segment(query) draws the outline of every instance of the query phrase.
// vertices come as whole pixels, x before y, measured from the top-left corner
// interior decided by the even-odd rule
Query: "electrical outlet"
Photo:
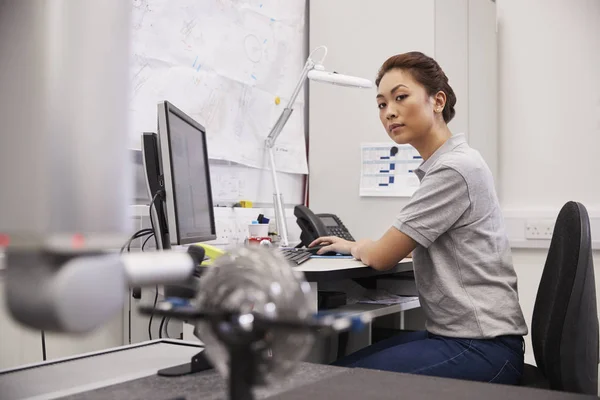
[[[553,220],[532,220],[530,221],[526,221],[525,226],[525,239],[536,240],[550,240],[552,237],[555,221]]]
[[[217,246],[227,246],[231,243],[232,239],[233,225],[231,218],[224,216],[218,216],[215,218],[216,232],[216,239],[210,242],[209,244]]]

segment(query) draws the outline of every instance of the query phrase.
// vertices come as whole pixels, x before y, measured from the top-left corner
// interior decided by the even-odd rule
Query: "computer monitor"
[[[143,152],[149,192],[153,199],[160,190],[164,189],[164,198],[156,202],[153,212],[154,228],[158,241],[159,248],[165,249],[175,245],[183,245],[216,239],[216,232],[212,196],[206,134],[205,128],[166,100],[158,104],[158,135],[146,132],[143,137]]]

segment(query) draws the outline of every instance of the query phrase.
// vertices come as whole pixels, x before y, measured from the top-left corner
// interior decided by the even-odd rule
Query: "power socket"
[[[536,240],[551,240],[554,228],[555,220],[531,220],[525,222],[525,239]]]

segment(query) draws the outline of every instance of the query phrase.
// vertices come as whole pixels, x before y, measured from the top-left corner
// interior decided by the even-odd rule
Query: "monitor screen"
[[[204,127],[170,103],[166,101],[158,104],[159,153],[165,196],[164,203],[167,225],[166,231],[161,238],[162,242],[174,245],[182,245],[215,239],[216,235],[212,198],[206,134]]]
[[[212,205],[209,198],[210,192],[209,178],[207,169],[208,161],[205,157],[205,147],[204,132],[200,131],[169,110],[169,127],[171,142],[171,159],[174,189],[174,197],[181,243],[201,237],[206,237],[213,234]]]

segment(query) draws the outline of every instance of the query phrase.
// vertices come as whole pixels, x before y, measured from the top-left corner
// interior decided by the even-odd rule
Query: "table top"
[[[385,271],[378,271],[364,264],[360,261],[353,259],[343,259],[332,257],[334,258],[313,258],[295,267],[295,269],[304,272],[307,280],[311,282],[331,281],[336,280],[364,278],[409,271],[413,270],[412,259],[405,259],[400,262],[392,269]]]
[[[379,271],[374,269],[355,259],[346,258],[326,257],[319,257],[317,258],[312,258],[297,266],[292,267],[296,270],[304,272],[306,280],[310,282],[323,282],[350,279],[366,278],[393,274],[403,272],[412,271],[413,268],[412,259],[408,258],[402,260],[392,269],[385,271]],[[214,268],[211,266],[203,266],[199,271],[200,275],[203,269]]]
[[[166,400],[183,396],[187,399],[226,399],[227,383],[215,370],[211,370],[188,376],[170,378],[155,375],[159,369],[165,368],[190,362],[192,356],[203,350],[199,343],[176,340],[161,339],[128,346],[123,346],[102,351],[0,371],[0,397],[4,400],[21,399],[25,398],[38,400],[59,398],[80,399],[155,399]],[[286,379],[264,388],[257,390],[257,398],[264,398],[344,372],[345,369],[316,364],[300,363],[294,373]]]
[[[38,399],[66,398],[71,399],[134,399],[161,400],[179,398],[188,400],[199,399],[227,399],[227,386],[224,379],[213,370],[205,371],[197,374],[171,378],[155,375],[156,370],[189,361],[190,356],[201,350],[196,343],[162,339],[131,346],[123,346],[99,352],[7,370],[0,372],[0,391],[3,399],[29,398]],[[399,395],[416,400],[442,398],[446,400],[483,399],[492,400],[526,398],[530,400],[593,399],[598,397],[519,387],[362,369],[349,369],[318,364],[300,363],[294,373],[285,379],[254,391],[257,399],[303,400],[360,399],[397,400]]]
[[[134,346],[126,346],[55,362],[42,363],[0,374],[0,391],[5,399],[21,398],[25,397],[38,399],[58,398],[95,400],[100,399],[132,399],[161,400],[178,398],[187,400],[202,399],[227,399],[227,387],[224,379],[213,370],[206,371],[192,375],[171,378],[154,375],[157,369],[170,366],[174,362],[187,360],[188,356],[199,350],[180,341],[160,340]],[[254,391],[257,399],[302,400],[363,399],[397,400],[399,396],[418,400],[441,398],[445,400],[458,400],[481,399],[492,400],[525,398],[529,400],[593,399],[598,397],[519,387],[361,369],[349,369],[318,364],[300,363],[294,373],[286,379]]]
[[[599,399],[595,396],[584,395],[506,385],[424,376],[354,368],[304,386],[276,395],[269,399],[286,400],[329,400],[333,399],[356,400],[372,399],[385,400],[396,400],[401,397],[413,400],[429,400],[433,399],[454,400],[494,400],[517,399],[540,400],[568,400]],[[186,397],[187,400],[193,399],[193,397]]]

